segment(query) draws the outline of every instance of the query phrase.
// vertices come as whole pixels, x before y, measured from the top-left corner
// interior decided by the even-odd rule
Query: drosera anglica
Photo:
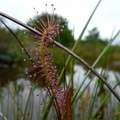
[[[53,42],[55,39],[55,38],[64,27],[65,25],[65,19],[64,21],[61,17],[59,20],[55,20],[54,15],[55,15],[54,13],[55,9],[53,4],[51,4],[52,8],[52,12],[50,16],[47,11],[47,3],[46,6],[46,16],[42,15],[40,16],[38,12],[34,9],[37,15],[38,20],[37,23],[37,25],[31,18],[30,21],[33,25],[35,30],[39,31],[39,35],[28,31],[24,32],[27,34],[31,37],[35,38],[35,41],[33,42],[27,41],[29,42],[22,43],[28,45],[25,50],[26,50],[31,57],[29,59],[25,59],[25,61],[32,60],[33,62],[33,66],[26,69],[26,73],[28,74],[29,73],[31,78],[35,79],[34,80],[33,82],[37,82],[42,81],[44,88],[46,88],[47,92],[47,95],[49,92],[49,96],[54,96],[54,105],[58,116],[58,120],[60,120],[63,118],[67,118],[65,117],[66,109],[65,111],[66,106],[67,94],[70,94],[70,93],[65,91],[67,91],[67,89],[65,90],[63,86],[58,86],[58,78],[57,69],[53,62],[52,54],[49,47]],[[47,19],[47,21],[44,20],[45,16]],[[71,94],[71,98],[72,98],[72,94]],[[24,48],[23,51],[24,53]],[[30,44],[30,48],[29,46]],[[71,102],[71,99],[70,100]]]

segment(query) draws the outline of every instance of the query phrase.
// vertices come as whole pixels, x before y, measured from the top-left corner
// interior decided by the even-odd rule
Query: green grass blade
[[[1,107],[0,105],[1,109],[1,112],[3,120],[5,116],[4,113],[4,108],[5,110],[4,106],[2,94],[2,90],[1,81],[0,83],[0,101]]]
[[[72,50],[74,53],[77,48],[78,44],[82,38],[83,35],[87,27],[90,22],[90,21],[92,18],[99,5],[101,1],[102,0],[100,0],[93,11],[89,18],[82,31],[78,39],[72,49]],[[63,77],[65,68],[66,67],[67,67],[71,59],[71,56],[69,55],[67,60],[65,64],[65,67],[64,68],[63,68],[61,73],[59,77],[59,84],[60,84]]]
[[[92,98],[91,98],[89,107],[88,112],[88,114],[86,120],[90,120],[92,113],[95,101],[96,95],[97,97],[97,93],[98,87],[99,87],[98,82],[97,82],[93,90]]]
[[[50,110],[51,106],[53,102],[54,98],[52,95],[51,97],[48,104],[45,108],[45,110],[42,117],[42,120],[46,120]]]
[[[93,64],[92,67],[93,69],[96,65],[100,60],[108,49],[111,45],[112,43],[117,37],[120,33],[120,29],[113,38],[111,37],[110,41],[101,53]],[[74,102],[74,101],[78,94],[82,86],[87,78],[91,72],[90,70],[89,70],[86,75],[83,81],[79,87],[76,91],[76,93],[74,94],[72,102]],[[79,97],[80,97],[80,96],[79,95]]]
[[[92,81],[93,80],[89,81],[89,82],[85,87],[77,98],[76,97],[75,103],[79,102],[78,101],[81,97],[84,92],[89,86]],[[81,88],[83,84],[81,84],[80,86]],[[74,102],[73,100],[72,102]],[[74,99],[74,98],[73,97],[73,99]]]
[[[29,101],[34,88],[34,86],[31,86],[30,90],[27,101],[23,115],[23,119],[21,120],[25,120],[26,118],[27,106],[28,108]]]
[[[106,96],[102,102],[99,106],[94,115],[93,118],[94,119],[97,117],[98,113],[102,106],[104,106],[105,103],[108,99],[111,93],[111,91],[109,91],[109,92]],[[119,82],[115,85],[114,90],[119,84],[120,86],[120,82]]]

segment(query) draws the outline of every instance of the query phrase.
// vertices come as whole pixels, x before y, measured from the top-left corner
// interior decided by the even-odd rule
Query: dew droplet
[[[54,6],[54,4],[51,4],[51,6]]]
[[[29,59],[32,60],[32,58]]]
[[[25,71],[28,71],[28,68],[25,68]]]
[[[59,19],[59,23],[61,20],[62,19]]]
[[[32,77],[32,75],[29,76]]]
[[[36,67],[36,65],[33,66]]]
[[[28,74],[28,71],[24,72],[27,74]]]
[[[30,89],[31,88],[34,86],[30,85]]]

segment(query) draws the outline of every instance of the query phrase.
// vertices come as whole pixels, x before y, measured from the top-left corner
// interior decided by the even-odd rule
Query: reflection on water
[[[6,117],[6,120],[8,117],[8,120],[13,120],[16,116],[16,119],[21,118],[24,112],[26,104],[30,90],[30,81],[23,78],[20,79],[19,79],[14,83],[15,82],[10,82],[9,84],[2,88],[2,94],[0,100],[1,100],[0,105],[0,116],[2,116]],[[42,116],[44,109],[47,104],[46,100],[48,100],[45,95],[45,91],[42,91],[42,93],[40,88],[36,88],[33,92],[30,98],[30,100],[28,106],[26,115],[28,119],[33,120],[39,120]],[[86,74],[86,69],[85,71],[83,67],[76,65],[74,67],[75,74],[74,75],[74,85],[75,89],[79,87],[83,81]],[[118,78],[120,78],[120,74],[119,73],[115,73],[112,71],[103,71],[102,73],[102,69],[97,69],[98,72],[104,74],[104,76],[113,87],[116,83],[116,76],[115,76],[116,74]],[[92,80],[92,81],[89,88],[90,89],[90,93],[92,93],[94,86],[97,80],[97,77],[93,76],[95,77],[88,77],[82,86],[81,90],[80,91]],[[49,118],[53,119],[57,119],[55,117],[55,112],[53,108],[50,111]],[[78,102],[76,108],[75,112],[75,116],[79,116],[79,112],[78,112],[80,109],[79,104],[80,106],[80,102]],[[70,77],[68,76],[66,76],[67,80],[67,83],[69,83]],[[117,91],[120,91],[120,87],[117,87]],[[77,120],[77,118],[75,119]]]
[[[7,86],[2,88],[2,99],[1,99],[2,101],[0,105],[0,110],[2,114],[2,111],[4,111],[4,115],[8,118],[10,119],[8,120],[13,120],[14,116],[15,113],[17,118],[21,118],[22,117],[21,114],[23,114],[25,109],[26,103],[28,99],[28,97],[30,90],[30,81],[22,78],[17,80],[16,85],[12,82]],[[28,106],[26,116],[27,114],[27,118],[31,118],[31,120],[40,120],[38,119],[42,117],[43,110],[44,110],[42,106],[43,105],[46,103],[43,104],[43,101],[45,97],[45,95],[44,90],[42,93],[41,90],[38,88],[36,88],[33,92],[30,98],[30,100]],[[53,117],[53,114],[51,114],[52,110],[51,109],[49,117]],[[46,99],[47,101],[47,98]]]
[[[99,68],[95,70],[100,74],[102,74],[102,75],[107,81],[107,83],[108,81],[113,88],[115,86],[117,81],[116,76],[120,79],[120,73],[112,71],[113,70],[109,71],[103,70],[102,68]],[[77,88],[80,86],[84,79],[87,72],[82,66],[76,65],[74,67],[75,74],[74,72],[74,79],[73,77],[74,81],[74,85],[76,89]],[[87,84],[88,84],[91,79],[92,81],[90,85],[91,90],[92,92],[93,87],[95,84],[95,83],[98,79],[96,76],[91,73],[93,75],[88,76],[83,85],[84,88]],[[68,74],[66,78],[67,78],[67,84],[69,81],[70,77]],[[117,88],[118,91],[120,91],[120,88]]]

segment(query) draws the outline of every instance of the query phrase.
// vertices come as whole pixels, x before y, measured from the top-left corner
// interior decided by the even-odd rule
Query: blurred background
[[[29,18],[32,18],[36,23],[37,19],[36,14],[33,9],[34,7],[38,10],[40,15],[45,13],[46,9],[45,5],[47,2],[48,6],[47,9],[50,14],[52,10],[51,7],[51,3],[55,5],[56,10],[55,11],[55,18],[56,20],[62,17],[62,19],[67,19],[65,28],[63,30],[56,38],[56,40],[68,48],[71,49],[77,39],[78,39],[81,32],[90,15],[95,7],[98,1],[96,0],[89,1],[87,0],[81,1],[83,0],[50,0],[52,1],[44,0],[15,0],[10,1],[6,0],[0,0],[0,11],[5,13],[31,26],[32,27],[29,21]],[[103,0],[98,8],[91,21],[87,28],[83,37],[79,43],[79,46],[75,52],[78,55],[86,61],[91,65],[92,65],[102,51],[109,42],[114,28],[115,27],[114,35],[119,29],[120,23],[120,9],[119,4],[120,6],[120,0],[111,1],[107,0]],[[18,91],[23,90],[23,86],[25,86],[28,82],[31,79],[25,74],[25,68],[28,68],[31,64],[30,62],[26,62],[22,61],[27,57],[24,52],[23,54],[19,44],[7,28],[0,22],[0,78],[1,86],[7,89],[8,83],[13,83],[17,84],[17,88],[11,87],[12,88],[18,90]],[[119,79],[120,73],[120,36],[118,36],[109,49],[105,54],[95,68],[98,70],[105,69],[104,73],[107,80],[107,77],[112,83],[116,83],[117,79],[116,74]],[[67,58],[68,54],[62,50],[56,47],[51,47],[51,51],[53,55],[54,62],[57,67],[59,75],[64,65]],[[0,16],[0,20],[1,19],[8,25],[10,29],[14,31],[14,32],[21,42],[30,41],[34,39],[24,34],[25,29],[14,23]],[[74,59],[73,61],[75,65],[74,68],[74,73],[77,73],[75,79],[77,85],[79,79],[83,79],[85,75],[87,70],[84,66]],[[71,71],[71,63],[66,70],[66,75],[67,73],[66,79],[68,79]],[[64,56],[62,57],[58,55]],[[91,75],[90,77],[92,77],[92,73]]]
[[[35,21],[37,21],[36,14],[34,10],[33,9],[35,6],[36,10],[38,10],[40,15],[46,11],[46,7],[45,4],[49,4],[47,6],[48,13],[52,13],[51,3],[55,5],[56,11],[55,9],[56,19],[59,19],[62,15],[63,19],[67,19],[67,25],[59,37],[56,38],[56,40],[70,49],[71,49],[74,44],[74,43],[78,38],[85,24],[94,8],[98,1],[94,0],[91,3],[87,0],[82,1],[80,0],[72,1],[74,0],[58,1],[54,0],[50,2],[51,1],[45,1],[39,0],[31,1],[25,0],[27,1],[14,1],[0,0],[0,10],[5,13],[12,16],[21,21],[29,25],[30,25],[29,18],[31,18]],[[102,1],[96,12],[93,17],[87,29],[84,34],[76,53],[91,65],[95,60],[104,48],[108,43],[112,34],[114,27],[115,27],[114,35],[117,30],[118,30],[120,23],[120,17],[118,14],[120,11],[118,4],[119,5],[120,1],[116,0],[117,1],[111,1],[105,0],[107,1]],[[24,71],[25,67],[27,67],[26,63],[23,62],[24,57],[25,59],[25,54],[21,52],[21,48],[20,46],[15,39],[2,23],[0,23],[0,77],[1,81],[12,80],[14,80],[24,75]],[[120,68],[120,61],[119,49],[120,51],[119,42],[119,37],[117,37],[110,48],[109,52],[106,53],[106,54],[99,63],[97,67],[102,67],[119,72]],[[21,41],[27,41],[28,37],[24,33],[25,29],[16,24],[2,17],[1,17],[4,22],[14,31],[16,35],[20,40]],[[53,50],[55,64],[57,65],[59,69],[58,71],[60,72],[64,64],[65,60],[66,59],[58,56],[57,55],[62,52],[66,56],[68,55],[56,47]]]

